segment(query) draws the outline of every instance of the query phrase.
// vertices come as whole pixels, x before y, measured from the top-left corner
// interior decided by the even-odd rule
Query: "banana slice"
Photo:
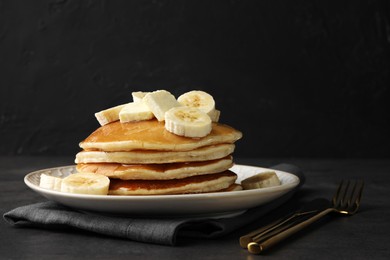
[[[220,110],[214,109],[214,110],[208,113],[208,116],[209,114],[211,120],[213,121],[211,122],[217,122],[219,121],[220,113],[221,113]]]
[[[109,184],[110,183],[109,178],[103,175],[91,173],[76,173],[70,175],[66,177],[62,180],[61,191],[62,192],[81,194],[106,195],[108,194]]]
[[[61,180],[61,178],[48,175],[44,174],[41,174],[40,177],[40,181],[39,186],[42,188],[58,191],[62,190],[61,189],[62,178]]]
[[[151,92],[146,92],[138,91],[136,92],[132,92],[133,103],[134,102],[141,102],[145,95]]]
[[[196,108],[204,112],[210,116],[211,118],[210,114],[214,113],[215,107],[215,103],[214,99],[211,95],[206,92],[198,90],[194,90],[185,93],[178,97],[177,101],[183,105],[190,107]]]
[[[143,99],[143,101],[149,108],[157,119],[159,121],[164,121],[165,119],[165,113],[170,109],[174,107],[178,107],[181,106],[181,105],[171,93],[165,90],[156,90],[158,91],[151,92],[145,95]]]
[[[198,109],[184,106],[185,107],[176,107],[172,108],[166,112],[165,117],[165,127],[168,131],[173,133],[177,135],[188,137],[203,137],[207,135],[211,132],[212,126],[212,122],[209,116],[205,113]]]
[[[95,116],[101,126],[105,125],[112,122],[120,120],[119,119],[119,115],[120,111],[124,108],[126,104],[121,104],[123,105],[120,105],[95,113]]]
[[[123,107],[121,111],[119,113],[119,118],[121,123],[129,122],[133,121],[148,120],[154,118],[154,115],[146,105],[141,101],[142,102],[132,102]]]
[[[241,183],[242,187],[246,190],[251,189],[265,188],[268,187],[277,186],[281,184],[280,180],[274,171],[266,171],[268,172],[263,172],[255,175],[243,180]]]

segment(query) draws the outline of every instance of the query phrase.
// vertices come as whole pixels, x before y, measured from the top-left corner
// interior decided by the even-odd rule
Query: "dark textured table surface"
[[[240,236],[261,225],[261,221],[247,225],[244,229],[232,233],[222,238],[202,240],[194,239],[182,239],[177,246],[166,246],[142,243],[84,232],[67,230],[49,230],[26,228],[15,228],[7,224],[4,220],[0,221],[0,259],[72,259],[76,258],[91,259],[218,259],[259,259],[263,257],[280,259],[390,259],[390,250],[387,242],[390,234],[390,187],[390,160],[364,159],[343,160],[323,159],[241,159],[237,158],[235,163],[267,167],[282,162],[295,164],[305,172],[306,182],[302,188],[292,199],[296,202],[302,202],[321,196],[330,198],[341,179],[348,178],[363,178],[366,184],[363,196],[361,208],[357,214],[351,217],[333,215],[324,219],[270,250],[264,256],[254,255],[239,247],[238,240]],[[73,157],[0,157],[0,187],[1,191],[0,204],[1,214],[19,206],[47,200],[28,188],[23,181],[23,177],[28,173],[35,170],[51,167],[73,164]]]

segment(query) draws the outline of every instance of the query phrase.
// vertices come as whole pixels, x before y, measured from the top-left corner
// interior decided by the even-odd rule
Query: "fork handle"
[[[313,223],[334,210],[333,208],[329,208],[324,210],[310,218],[279,233],[265,241],[261,242],[260,244],[256,242],[252,242],[248,244],[248,251],[254,254],[259,254],[264,251],[268,249],[278,243],[282,241],[293,234],[299,231]]]

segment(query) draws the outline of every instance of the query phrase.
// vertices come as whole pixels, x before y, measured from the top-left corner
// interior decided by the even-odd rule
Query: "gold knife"
[[[283,231],[292,226],[304,221],[319,212],[330,204],[329,200],[321,198],[320,199],[316,199],[304,204],[300,209],[265,226],[255,230],[245,235],[240,237],[239,241],[241,248],[248,248],[248,245],[253,242],[258,243],[267,239]]]

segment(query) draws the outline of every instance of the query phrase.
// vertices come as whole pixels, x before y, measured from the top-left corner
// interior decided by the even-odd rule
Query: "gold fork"
[[[259,238],[259,240],[251,242],[247,245],[248,251],[254,254],[259,254],[288,237],[304,228],[318,220],[324,216],[332,212],[335,212],[347,215],[351,215],[355,214],[360,206],[360,202],[364,185],[364,182],[361,180],[354,181],[348,180],[346,181],[342,180],[335,194],[332,199],[332,205],[328,208],[308,219],[284,230],[270,238],[266,238],[266,240]]]

